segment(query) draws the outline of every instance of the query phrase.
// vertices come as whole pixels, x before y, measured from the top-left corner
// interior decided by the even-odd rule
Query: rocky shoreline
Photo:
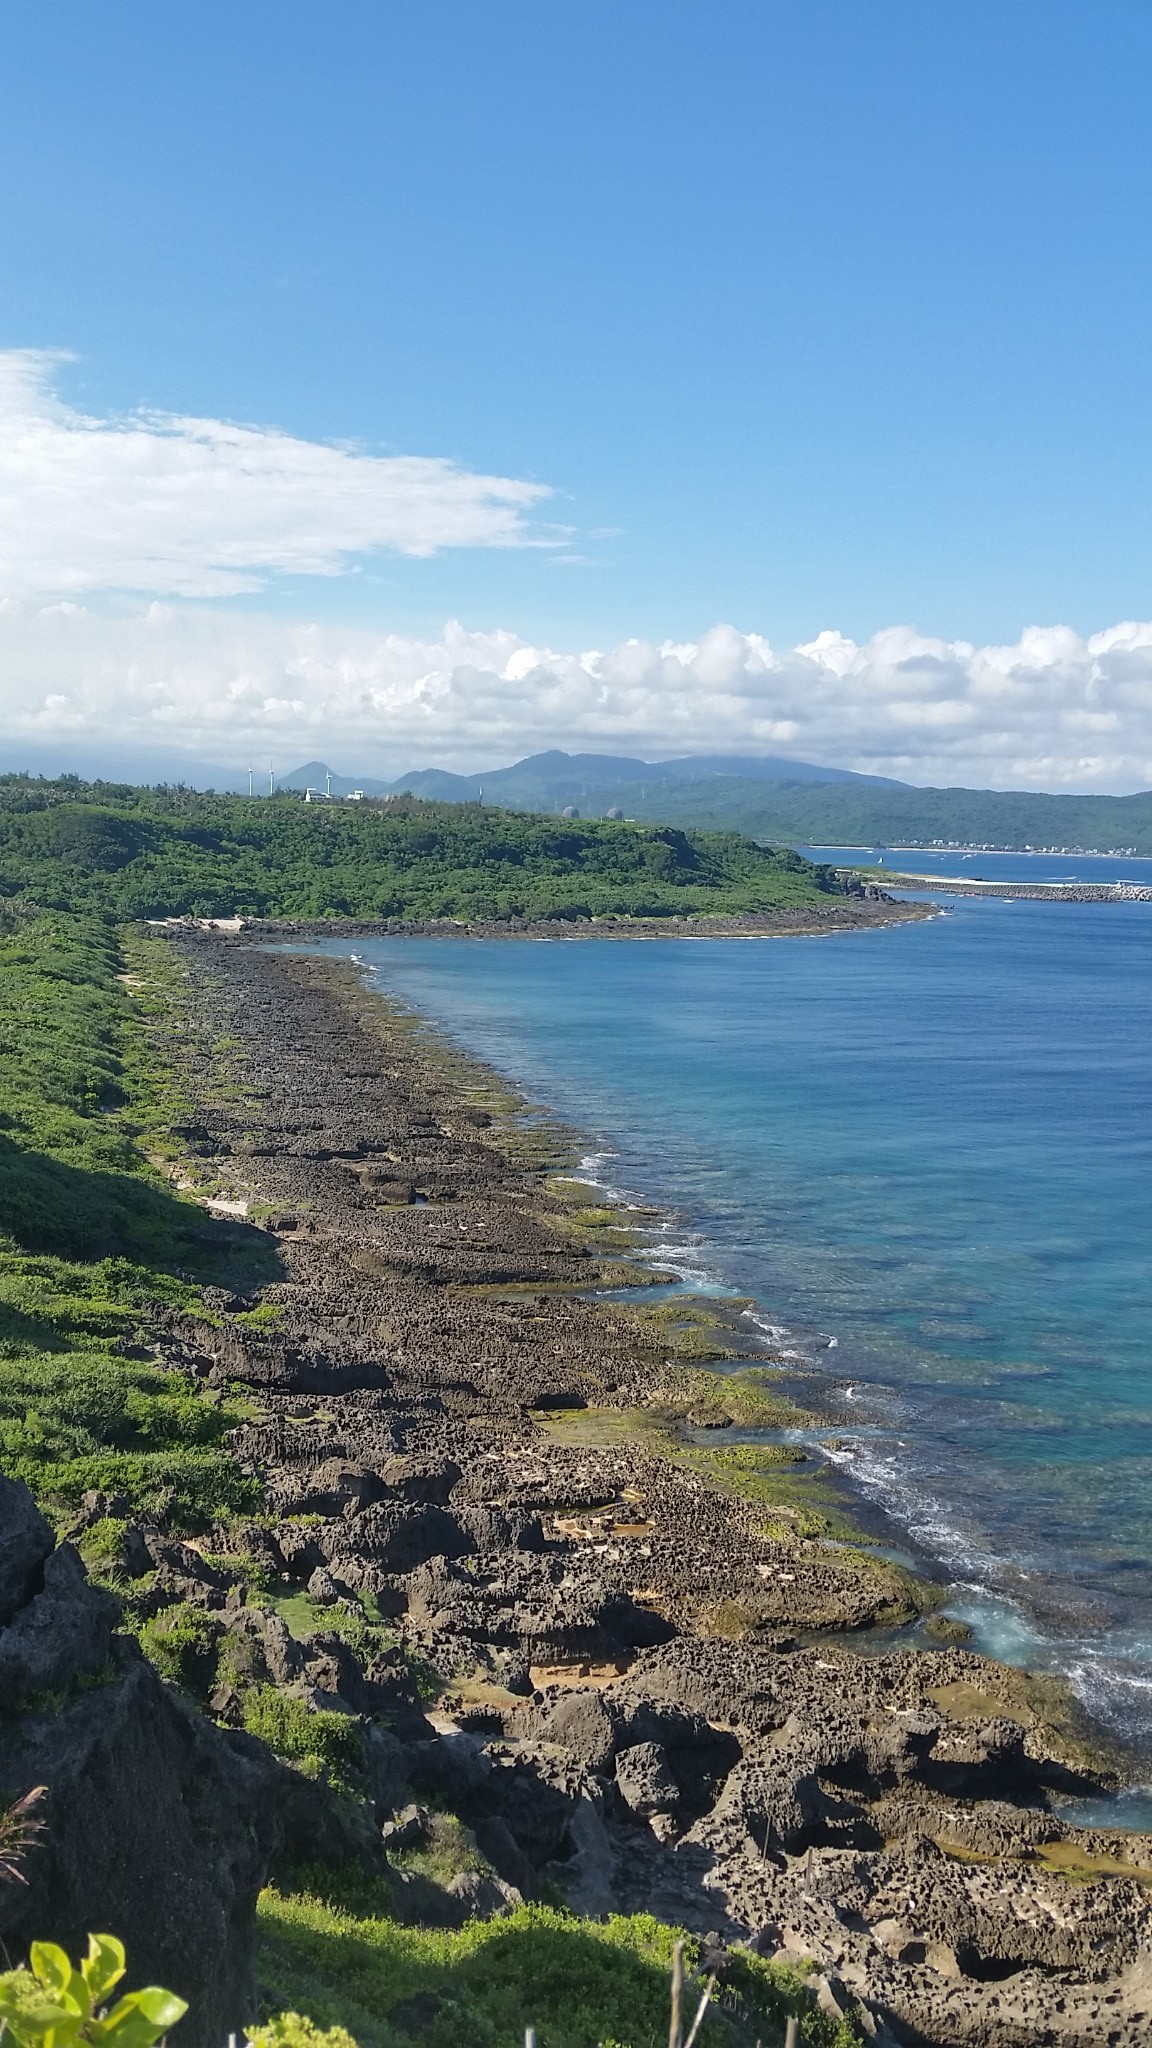
[[[330,937],[399,937],[482,938],[488,940],[615,940],[753,938],[818,935],[884,928],[893,924],[922,920],[933,913],[923,906],[901,902],[871,882],[853,881],[845,895],[830,897],[826,903],[786,905],[772,911],[652,916],[627,915],[597,916],[560,911],[538,918],[466,919],[443,917],[423,919],[273,918],[173,918],[158,921],[160,927],[177,931],[192,927],[224,931],[258,941]]]
[[[173,1310],[152,1333],[154,1355],[197,1386],[247,1402],[231,1448],[262,1489],[263,1512],[217,1525],[200,1543],[129,1523],[123,1552],[155,1631],[199,1616],[184,1688],[200,1689],[201,1717],[123,1651],[124,1675],[218,1776],[233,1771],[236,1813],[259,1807],[229,1861],[228,1896],[240,1901],[276,1859],[363,1858],[388,1876],[399,1909],[443,1925],[558,1892],[581,1913],[646,1911],[708,1937],[720,1973],[731,1944],[815,1962],[814,1994],[828,2011],[858,2012],[865,2035],[950,2048],[1146,2043],[1152,2028],[1152,1838],[1071,1829],[1053,1802],[1108,1782],[1057,1689],[950,1643],[857,1654],[843,1638],[912,1622],[934,1595],[851,1538],[785,1449],[708,1450],[710,1427],[794,1420],[766,1349],[731,1315],[634,1300],[645,1276],[629,1217],[596,1206],[566,1171],[564,1134],[531,1116],[503,1085],[366,989],[347,964],[185,928],[174,943],[186,973],[169,1043],[196,1108],[180,1130],[182,1182],[275,1257],[276,1277],[197,1316]],[[243,1710],[253,1691],[346,1736],[352,1803],[270,1757]],[[112,1622],[68,1564],[54,1565],[33,1531],[34,1563],[6,1634],[36,1607],[35,1570],[52,1568],[105,1660]],[[450,1817],[479,1860],[445,1884],[410,1866]],[[42,1746],[15,1777],[49,1775]],[[113,1512],[94,1498],[72,1533]]]

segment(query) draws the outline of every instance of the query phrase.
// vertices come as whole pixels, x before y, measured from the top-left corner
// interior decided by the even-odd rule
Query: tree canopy
[[[512,917],[676,914],[765,910],[824,899],[841,888],[835,877],[787,848],[765,848],[738,834],[615,821],[581,821],[402,797],[379,802],[306,804],[293,795],[257,799],[184,790],[10,776],[0,779],[0,893],[64,911],[95,910],[120,918],[203,916],[505,919]]]

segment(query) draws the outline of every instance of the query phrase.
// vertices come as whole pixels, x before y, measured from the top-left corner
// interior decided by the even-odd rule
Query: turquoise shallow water
[[[324,950],[358,953],[380,981],[588,1132],[601,1178],[676,1211],[669,1245],[690,1277],[753,1293],[802,1359],[850,1389],[846,1468],[961,1584],[956,1603],[989,1649],[1068,1669],[1091,1706],[1152,1754],[1152,904],[1065,905],[966,901],[933,922],[823,940],[500,943],[424,940],[328,941]]]

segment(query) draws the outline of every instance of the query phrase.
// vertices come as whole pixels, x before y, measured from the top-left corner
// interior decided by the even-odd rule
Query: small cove
[[[826,940],[517,944],[409,939],[323,941],[325,951],[357,954],[385,987],[591,1134],[598,1178],[676,1214],[662,1250],[693,1284],[749,1293],[856,1423],[836,1424],[846,1471],[958,1584],[953,1604],[991,1653],[1067,1670],[1088,1704],[1145,1754],[1152,1750],[1152,1272],[1152,912],[1147,905],[1058,905],[967,901],[933,922]]]

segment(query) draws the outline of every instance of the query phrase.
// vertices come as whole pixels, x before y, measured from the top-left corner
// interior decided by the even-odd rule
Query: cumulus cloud
[[[101,589],[190,597],[216,597],[259,590],[273,573],[336,575],[359,555],[384,548],[422,557],[447,547],[506,547],[531,543],[526,516],[550,493],[537,483],[471,473],[442,458],[374,455],[223,421],[149,412],[114,419],[88,417],[59,401],[52,385],[61,357],[42,351],[0,351],[0,598],[79,597]]]
[[[423,556],[448,547],[539,545],[529,520],[548,492],[539,484],[471,473],[439,458],[371,455],[254,427],[157,413],[94,419],[62,403],[53,388],[60,357],[37,351],[0,353],[0,761],[120,748],[236,764],[274,754],[283,768],[316,753],[357,772],[398,772],[421,765],[484,768],[545,747],[634,753],[650,759],[699,752],[782,754],[928,783],[1122,790],[1152,785],[1152,624],[1126,623],[1085,638],[1062,626],[1029,629],[1012,647],[945,642],[896,626],[860,645],[832,630],[789,650],[722,623],[691,642],[628,640],[610,649],[577,651],[532,644],[513,631],[474,632],[454,622],[425,639],[202,602],[261,590],[279,574],[336,576],[376,549]]]
[[[1066,627],[1032,628],[1010,647],[940,641],[897,626],[860,645],[834,631],[796,648],[777,650],[763,637],[720,624],[692,642],[628,640],[608,650],[566,651],[532,644],[512,631],[474,632],[455,622],[426,639],[212,607],[157,604],[116,616],[67,602],[37,608],[8,601],[0,616],[0,730],[9,764],[53,744],[62,758],[82,742],[169,749],[231,765],[274,757],[284,769],[318,755],[351,772],[396,774],[421,765],[482,769],[546,747],[634,753],[650,759],[700,752],[783,754],[924,783],[1123,791],[1152,785],[1152,623],[1121,624],[1084,639]]]

